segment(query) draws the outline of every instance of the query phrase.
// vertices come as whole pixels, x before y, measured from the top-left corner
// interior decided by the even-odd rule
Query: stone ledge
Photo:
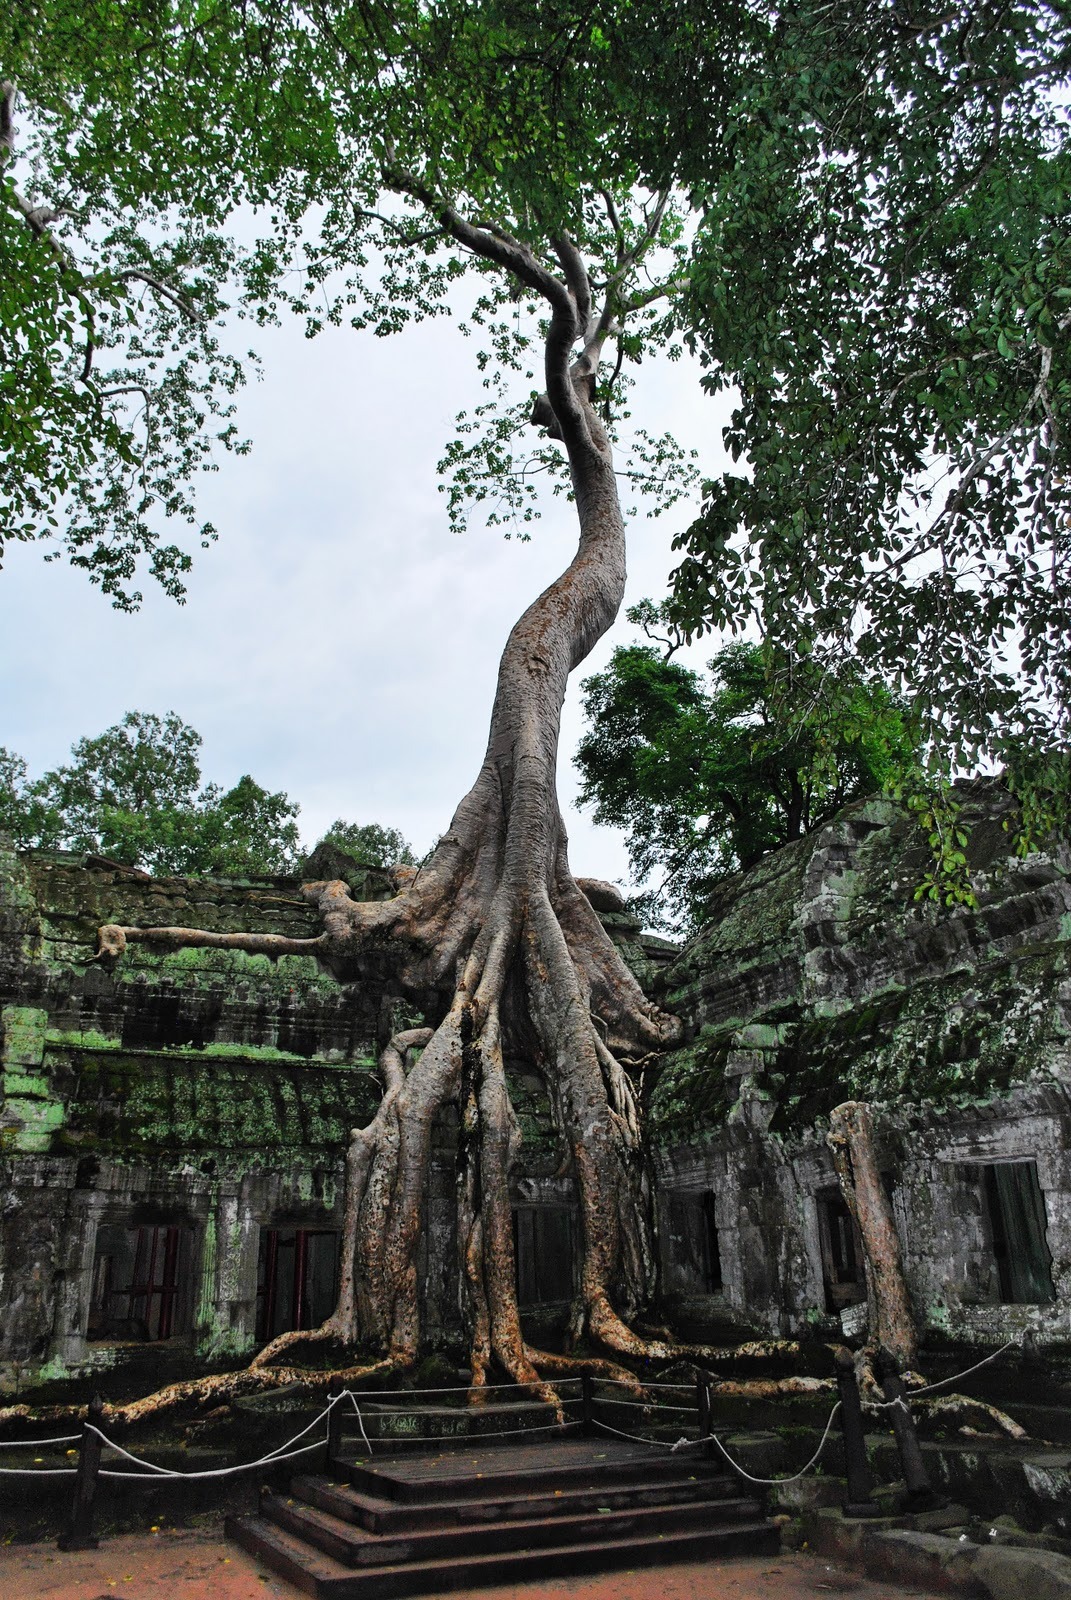
[[[869,1521],[848,1519],[838,1507],[812,1510],[803,1519],[807,1538],[814,1550],[865,1572],[868,1576],[885,1578],[927,1590],[965,1595],[986,1600],[1071,1600],[1071,1558],[1048,1551],[1003,1545],[979,1545],[967,1539],[903,1527],[904,1517],[883,1518]]]

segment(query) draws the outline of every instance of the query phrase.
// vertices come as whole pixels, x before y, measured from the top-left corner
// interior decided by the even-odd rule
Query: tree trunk
[[[873,1138],[873,1121],[870,1106],[864,1103],[846,1102],[832,1110],[828,1138],[842,1192],[857,1225],[865,1250],[870,1341],[891,1351],[901,1371],[914,1365],[917,1353],[917,1332],[903,1273],[901,1247],[889,1201],[878,1167]]]
[[[395,980],[436,1025],[397,1036],[383,1055],[384,1096],[371,1126],[355,1132],[347,1159],[346,1233],[338,1307],[316,1337],[367,1341],[393,1363],[411,1363],[421,1340],[416,1262],[433,1125],[447,1103],[460,1110],[458,1217],[460,1262],[475,1384],[484,1384],[492,1359],[519,1381],[537,1385],[541,1354],[526,1347],[518,1314],[509,1178],[521,1141],[505,1075],[507,1058],[527,1060],[541,1071],[578,1191],[581,1227],[573,1333],[586,1332],[613,1350],[642,1355],[654,1349],[626,1326],[654,1291],[655,1273],[638,1104],[627,1067],[674,1039],[678,1025],[648,1002],[571,874],[556,792],[559,723],[568,677],[618,615],[625,585],[625,537],[610,443],[591,402],[592,374],[602,336],[592,338],[582,269],[562,244],[568,288],[554,280],[546,359],[547,393],[535,415],[567,448],[580,532],[577,551],[567,570],[528,608],[512,630],[503,652],[484,763],[429,862],[387,903],[355,903],[341,881],[305,886],[324,917],[323,935],[308,941],[174,929],[103,929],[101,951],[115,957],[131,938],[164,945],[207,944],[277,953],[310,949],[342,980],[380,972],[389,958]],[[308,1334],[281,1336],[256,1358],[262,1367]],[[586,341],[583,356],[569,366],[576,339]]]

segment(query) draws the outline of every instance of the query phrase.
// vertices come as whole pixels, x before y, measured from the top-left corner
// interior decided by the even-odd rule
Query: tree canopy
[[[689,98],[692,119],[677,169],[700,210],[685,319],[709,389],[735,397],[726,442],[736,465],[707,484],[703,514],[677,541],[685,555],[674,586],[677,620],[692,632],[757,624],[771,649],[834,667],[854,657],[908,693],[927,745],[933,781],[985,760],[1006,766],[1027,791],[1059,783],[1059,752],[1066,742],[1071,664],[1068,591],[1071,387],[1071,162],[1067,134],[1071,38],[1068,8],[1033,0],[907,6],[887,0],[800,0],[776,9],[756,70],[741,80],[728,118]]]
[[[179,595],[190,552],[164,531],[187,519],[205,542],[191,482],[218,447],[240,448],[230,408],[246,364],[235,316],[263,323],[290,309],[315,330],[339,322],[382,335],[457,307],[463,278],[488,395],[445,451],[447,505],[455,523],[470,505],[523,532],[547,478],[568,489],[556,451],[521,442],[537,383],[528,364],[546,310],[530,276],[503,280],[461,227],[487,220],[556,271],[550,240],[563,229],[595,268],[599,292],[646,253],[645,268],[613,313],[619,362],[599,393],[609,411],[646,350],[690,344],[704,365],[707,389],[731,397],[730,470],[708,478],[703,512],[681,536],[675,616],[691,634],[755,624],[784,668],[811,658],[836,673],[854,657],[909,697],[937,792],[958,765],[1005,764],[1026,795],[1025,819],[1052,813],[1068,707],[1068,340],[1071,312],[1066,89],[1071,63],[1067,9],[1041,0],[903,6],[898,0],[748,0],[518,7],[509,0],[205,6],[186,0],[35,1],[0,18],[0,59],[9,82],[0,99],[0,339],[5,340],[2,498],[9,537],[55,541],[122,605],[137,604],[142,566]],[[629,471],[672,503],[691,469],[666,438],[640,441]]]
[[[98,736],[80,739],[73,745],[70,762],[29,781],[25,761],[0,749],[0,830],[21,847],[63,848],[94,853],[158,873],[239,877],[295,872],[301,846],[296,821],[299,808],[283,793],[270,793],[247,774],[227,791],[215,783],[201,787],[200,735],[174,714],[131,713]]]
[[[361,864],[388,867],[396,865],[416,865],[417,861],[412,848],[399,829],[375,823],[358,824],[336,819],[328,829],[321,842],[333,844],[350,855]]]
[[[101,855],[160,874],[242,877],[298,873],[304,854],[297,823],[300,807],[283,792],[270,792],[246,773],[229,790],[214,782],[202,786],[200,734],[176,715],[130,712],[100,735],[76,740],[69,762],[30,780],[25,760],[0,746],[0,832],[20,848],[66,849]],[[331,842],[367,865],[417,864],[412,848],[398,829],[376,823],[350,823],[337,819],[318,843]]]
[[[724,876],[755,864],[764,854],[822,825],[845,803],[880,790],[911,765],[917,745],[903,707],[878,680],[847,669],[835,682],[806,666],[811,692],[808,712],[794,721],[784,715],[770,671],[770,656],[755,644],[739,643],[722,648],[709,664],[710,682],[646,644],[618,647],[608,669],[583,684],[587,728],[574,761],[584,778],[580,801],[594,806],[595,821],[625,827],[634,879],[641,885],[657,879],[639,899],[645,915],[668,926],[691,928],[701,923],[710,888]],[[629,614],[642,619],[642,606]]]

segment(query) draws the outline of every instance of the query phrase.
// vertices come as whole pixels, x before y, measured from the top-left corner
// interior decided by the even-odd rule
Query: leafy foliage
[[[798,665],[794,691],[809,687],[809,708],[805,717],[788,716],[769,653],[750,643],[725,646],[710,663],[711,683],[647,645],[618,647],[607,670],[583,683],[588,728],[574,758],[584,780],[580,802],[595,805],[595,821],[625,827],[633,874],[640,884],[656,872],[664,876],[661,886],[644,898],[643,911],[671,925],[699,923],[713,883],[795,838],[824,824],[844,803],[880,789],[915,760],[915,740],[902,706],[874,678],[847,671],[835,680]],[[648,601],[628,614],[641,623],[652,611]]]
[[[727,116],[690,99],[689,148],[680,147],[680,173],[703,212],[690,269],[689,340],[707,367],[706,388],[737,400],[725,440],[736,466],[707,485],[703,514],[678,541],[685,555],[675,581],[676,620],[692,633],[756,622],[773,650],[806,655],[829,671],[854,658],[906,692],[924,739],[933,820],[955,826],[946,786],[953,770],[989,760],[1027,778],[1040,754],[1066,744],[1071,666],[1069,591],[1071,364],[1071,176],[1066,103],[1071,47],[1067,8],[1029,0],[904,7],[889,0],[802,0],[780,9]]]
[[[64,848],[95,853],[162,873],[240,877],[288,872],[295,869],[299,853],[297,808],[284,793],[270,793],[246,774],[228,791],[212,783],[201,789],[200,735],[176,716],[131,712],[101,735],[76,741],[70,762],[28,783],[25,763],[7,751],[0,751],[0,829],[22,847]]]
[[[416,865],[417,861],[410,845],[398,829],[376,823],[357,824],[338,819],[331,826],[320,842],[333,843],[362,864],[388,867],[401,864]]]
[[[8,76],[0,100],[0,331],[5,399],[0,446],[8,463],[0,482],[7,538],[43,540],[81,566],[120,606],[137,606],[143,567],[180,598],[190,551],[164,537],[168,520],[190,522],[203,545],[215,532],[196,518],[193,481],[217,448],[242,449],[231,414],[247,361],[223,342],[228,308],[262,325],[289,308],[312,334],[332,324],[386,336],[426,317],[454,314],[462,278],[473,282],[466,330],[477,338],[493,409],[464,419],[446,456],[445,491],[455,524],[473,502],[519,532],[538,512],[532,481],[567,488],[558,451],[530,451],[517,442],[542,381],[526,363],[540,336],[541,297],[451,238],[447,208],[504,231],[556,271],[552,240],[564,229],[595,268],[595,291],[611,301],[623,361],[673,338],[665,288],[678,287],[686,249],[682,207],[637,186],[637,170],[608,136],[612,101],[592,102],[590,72],[606,64],[609,39],[587,8],[556,1],[539,9],[464,0],[382,0],[361,9],[337,2],[205,7],[192,1],[38,0],[0,17],[0,63]],[[640,490],[672,501],[694,477],[695,467],[668,439],[639,441],[632,471]],[[621,380],[603,384],[606,411],[618,408]]]

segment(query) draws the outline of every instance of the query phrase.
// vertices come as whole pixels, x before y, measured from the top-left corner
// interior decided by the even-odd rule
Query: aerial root
[[[955,1393],[933,1398],[918,1398],[913,1404],[924,1411],[928,1420],[950,1420],[970,1432],[995,1431],[1013,1440],[1022,1441],[1030,1438],[1029,1433],[1003,1410],[989,1403],[962,1394]],[[990,1424],[989,1430],[973,1427],[972,1420]]]
[[[289,1330],[278,1335],[252,1357],[249,1364],[250,1368],[262,1368],[269,1367],[279,1354],[292,1349],[297,1345],[326,1342],[337,1337],[343,1342],[337,1332],[333,1318],[329,1318],[326,1322],[314,1329],[300,1330]]]

